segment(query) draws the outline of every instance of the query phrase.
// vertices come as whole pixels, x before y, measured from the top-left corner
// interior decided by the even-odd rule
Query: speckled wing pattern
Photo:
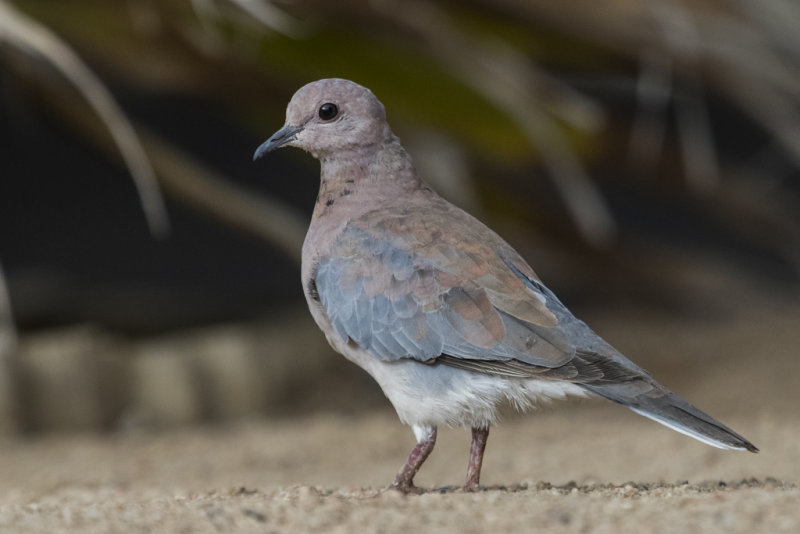
[[[406,208],[369,213],[347,225],[316,266],[315,284],[319,299],[339,337],[355,343],[385,362],[406,357],[500,376],[548,378],[584,382],[628,380],[645,373],[575,318],[537,278],[534,272],[506,242],[469,215],[447,204],[439,210]]]

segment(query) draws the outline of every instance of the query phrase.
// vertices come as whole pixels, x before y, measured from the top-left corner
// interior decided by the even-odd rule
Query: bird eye
[[[332,103],[325,103],[320,106],[318,113],[319,117],[323,120],[328,121],[333,119],[337,116],[339,111],[337,106]]]

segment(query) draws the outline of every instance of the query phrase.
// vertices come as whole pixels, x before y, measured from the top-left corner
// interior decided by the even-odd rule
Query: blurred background
[[[0,0],[0,432],[8,434],[56,431],[150,429],[256,416],[391,409],[367,375],[331,352],[306,311],[299,281],[300,248],[318,186],[318,163],[299,150],[282,150],[253,164],[254,149],[283,124],[284,108],[297,87],[321,77],[346,77],[368,87],[385,103],[389,120],[425,178],[450,200],[480,217],[514,245],[575,314],[677,392],[747,406],[795,406],[800,281],[800,6],[792,0],[764,2],[665,0],[603,2],[602,8],[576,0],[375,1],[159,0]]]

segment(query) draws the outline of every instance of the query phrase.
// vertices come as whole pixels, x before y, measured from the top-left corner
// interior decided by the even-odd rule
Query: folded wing
[[[430,210],[416,212],[407,209],[399,212],[383,211],[350,223],[317,265],[315,281],[320,300],[336,332],[345,340],[349,339],[384,361],[411,358],[426,362],[436,359],[445,364],[484,373],[512,376],[539,376],[580,382],[631,377],[645,373],[614,350],[582,322],[576,319],[538,279],[533,271],[505,241],[463,212],[445,212],[432,216]],[[439,229],[445,226],[451,229],[446,235]]]

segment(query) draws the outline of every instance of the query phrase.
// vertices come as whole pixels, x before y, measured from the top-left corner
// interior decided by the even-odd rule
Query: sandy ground
[[[354,417],[334,414],[294,420],[258,420],[221,427],[108,437],[89,435],[6,442],[0,460],[0,531],[19,532],[409,532],[420,528],[436,532],[536,531],[561,532],[616,532],[644,528],[654,532],[800,532],[800,467],[800,422],[762,414],[726,417],[727,422],[756,440],[763,452],[756,454],[714,450],[605,403],[589,402],[509,420],[491,433],[484,469],[483,492],[467,495],[454,488],[463,480],[469,436],[460,429],[442,430],[437,448],[417,478],[430,493],[407,497],[380,490],[391,478],[413,444],[412,435],[386,410]]]

